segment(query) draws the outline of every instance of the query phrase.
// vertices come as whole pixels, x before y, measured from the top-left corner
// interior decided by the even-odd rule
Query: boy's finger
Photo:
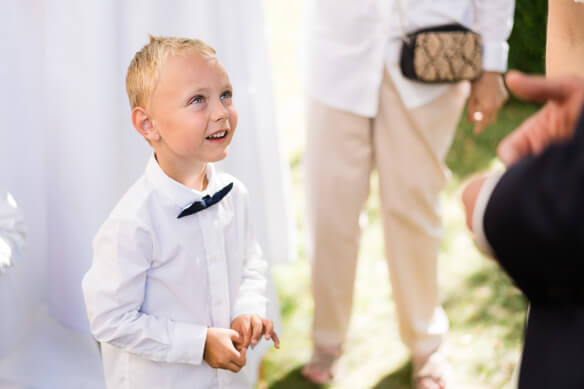
[[[259,318],[255,317],[252,320],[252,331],[251,344],[255,346],[258,342],[262,334],[263,330],[263,324],[262,322]]]
[[[262,320],[264,328],[265,339],[268,340],[272,339],[271,338],[271,335],[274,329],[273,323],[272,321],[268,319],[263,319],[265,320]]]
[[[242,324],[242,332],[240,333],[241,337],[241,346],[246,348],[249,346],[250,340],[250,333],[251,331],[250,324],[249,320],[245,320]]]
[[[242,343],[243,337],[236,331],[232,329],[228,329],[228,334],[233,343],[237,344],[238,343]]]
[[[240,371],[242,367],[231,361],[225,365],[225,369],[229,370],[236,373]]]
[[[277,334],[273,329],[270,334],[271,337],[274,343],[275,348],[278,349],[280,348],[280,343],[279,338]]]

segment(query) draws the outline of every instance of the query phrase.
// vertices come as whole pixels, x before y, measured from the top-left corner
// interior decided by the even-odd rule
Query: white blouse
[[[216,172],[212,164],[208,165],[207,176],[209,183],[206,191],[197,192],[169,178],[152,156],[144,174],[121,199],[95,237],[93,263],[82,282],[91,330],[97,340],[102,343],[102,354],[107,385],[112,388],[245,388],[246,368],[236,374],[225,370],[213,369],[203,361],[207,326],[229,328],[231,321],[241,314],[252,313],[265,316],[266,263],[250,226],[247,193],[241,183],[228,174]],[[231,182],[234,188],[218,203],[200,212],[178,219],[181,210],[207,194],[213,194]]]
[[[408,80],[403,77],[399,68],[399,57],[402,35],[422,28],[453,23],[459,23],[480,33],[483,41],[483,68],[488,71],[505,72],[507,64],[509,46],[507,42],[513,23],[514,0],[326,0],[312,1],[306,0],[305,40],[306,52],[305,89],[310,96],[332,107],[372,118],[377,114],[380,85],[386,68],[407,108],[412,108],[423,105],[445,92],[448,85],[429,85]]]

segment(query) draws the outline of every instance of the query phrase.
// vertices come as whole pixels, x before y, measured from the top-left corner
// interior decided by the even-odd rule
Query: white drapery
[[[13,193],[23,210],[29,233],[25,254],[7,277],[0,278],[1,310],[0,358],[21,344],[40,305],[47,303],[49,313],[63,325],[82,333],[87,333],[87,322],[79,283],[91,260],[91,239],[125,189],[141,174],[151,150],[131,126],[124,81],[127,67],[132,57],[148,40],[147,34],[198,37],[214,47],[227,70],[234,88],[234,101],[239,112],[239,125],[227,159],[220,165],[244,182],[250,192],[252,217],[266,257],[272,263],[293,258],[295,245],[289,199],[289,175],[284,152],[276,128],[261,1],[231,1],[179,0],[164,2],[154,0],[48,1],[23,0],[18,2],[4,2],[0,5],[1,37],[3,48],[0,75],[2,83],[1,104],[3,122],[0,146],[0,186]],[[0,377],[3,373],[0,359]]]

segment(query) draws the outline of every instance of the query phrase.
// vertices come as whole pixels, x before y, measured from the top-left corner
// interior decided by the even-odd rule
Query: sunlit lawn
[[[476,249],[466,229],[459,198],[461,182],[474,172],[497,166],[494,149],[498,141],[536,108],[532,106],[514,103],[507,105],[499,115],[499,122],[478,137],[473,135],[470,126],[461,121],[447,161],[453,175],[442,197],[444,220],[444,236],[440,258],[441,282],[444,306],[450,319],[451,327],[448,343],[456,376],[457,388],[501,388],[508,383],[518,360],[526,305],[524,300],[495,263],[481,255]],[[311,349],[310,332],[313,306],[310,291],[309,265],[302,251],[303,193],[302,151],[304,143],[303,103],[297,55],[299,10],[297,2],[280,2],[264,0],[273,62],[279,128],[289,153],[299,238],[299,258],[295,263],[279,265],[273,269],[278,287],[283,318],[282,348],[268,353],[263,366],[263,377],[258,388],[299,389],[314,387],[301,378],[298,370],[309,358]],[[378,204],[376,175],[372,175],[371,194],[365,211],[367,222],[363,230],[352,320],[342,364],[343,377],[330,388],[363,388],[392,389],[409,388],[411,370],[407,351],[399,339],[384,254]]]

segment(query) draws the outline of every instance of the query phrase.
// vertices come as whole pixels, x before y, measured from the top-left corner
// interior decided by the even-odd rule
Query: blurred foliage
[[[516,0],[514,26],[509,41],[510,48],[509,57],[509,69],[517,69],[529,73],[537,73],[541,74],[545,73],[545,47],[547,15],[547,0]]]

